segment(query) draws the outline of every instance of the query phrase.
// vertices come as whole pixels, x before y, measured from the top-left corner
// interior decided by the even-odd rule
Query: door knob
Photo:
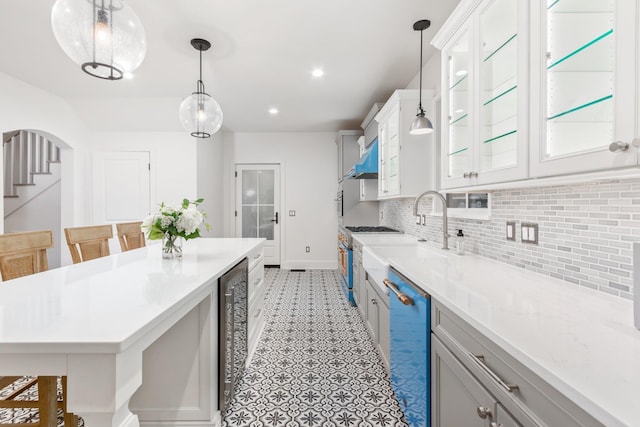
[[[271,220],[271,222],[275,222],[275,224],[278,224],[278,212],[275,212],[275,218]]]
[[[622,151],[626,151],[629,147],[629,144],[625,142],[621,141],[614,141],[616,142],[612,142],[609,146],[609,151],[614,152]]]

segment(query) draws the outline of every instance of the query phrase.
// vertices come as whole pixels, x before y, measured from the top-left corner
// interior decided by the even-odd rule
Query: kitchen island
[[[130,411],[137,407],[150,413],[166,412],[159,422],[198,421],[197,425],[215,425],[217,416],[217,330],[217,279],[244,258],[262,248],[264,239],[201,239],[187,241],[182,261],[162,260],[160,246],[154,245],[5,282],[0,285],[0,375],[66,375],[68,379],[68,409],[84,418],[86,426],[97,427],[117,426],[136,427],[140,424],[138,416]],[[183,400],[175,402],[153,402],[148,392],[132,397],[143,384],[143,376],[159,384],[158,378],[171,378],[173,369],[154,371],[160,365],[153,358],[147,363],[147,348],[150,356],[154,355],[153,346],[156,341],[163,341],[163,348],[173,348],[177,362],[192,359],[193,366],[175,366],[197,385],[196,390],[181,390],[181,394],[169,393]],[[175,409],[191,405],[190,398],[200,406],[195,414],[183,416]],[[189,324],[197,328],[187,334]],[[189,339],[197,342],[185,347]],[[182,327],[177,333],[172,329]]]

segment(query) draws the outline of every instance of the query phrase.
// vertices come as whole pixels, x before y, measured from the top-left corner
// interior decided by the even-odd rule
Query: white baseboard
[[[332,269],[337,269],[338,267],[337,260],[329,261],[305,261],[301,260],[299,261],[288,261],[282,264],[280,268],[285,269]]]
[[[140,421],[140,426],[143,427],[221,427],[222,424],[220,411],[215,411],[214,415],[212,419],[208,421],[204,420],[184,421],[185,420],[177,421]]]

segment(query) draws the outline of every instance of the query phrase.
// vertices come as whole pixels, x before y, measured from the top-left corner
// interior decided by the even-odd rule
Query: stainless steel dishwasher
[[[430,427],[430,421],[430,322],[431,300],[429,295],[392,267],[389,267],[389,278],[384,281],[385,286],[391,290],[390,301],[390,368],[392,387],[410,427]]]
[[[247,355],[247,298],[248,262],[245,258],[220,277],[219,282],[219,408],[222,414],[233,397],[235,387],[244,369]]]

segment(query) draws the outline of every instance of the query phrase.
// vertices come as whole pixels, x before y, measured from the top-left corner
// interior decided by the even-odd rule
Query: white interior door
[[[243,165],[237,164],[236,169],[236,237],[263,237],[267,239],[264,246],[265,265],[280,265],[280,165],[264,164]]]
[[[92,185],[92,224],[99,224],[138,221],[142,220],[150,213],[150,152],[95,152],[93,156]]]

